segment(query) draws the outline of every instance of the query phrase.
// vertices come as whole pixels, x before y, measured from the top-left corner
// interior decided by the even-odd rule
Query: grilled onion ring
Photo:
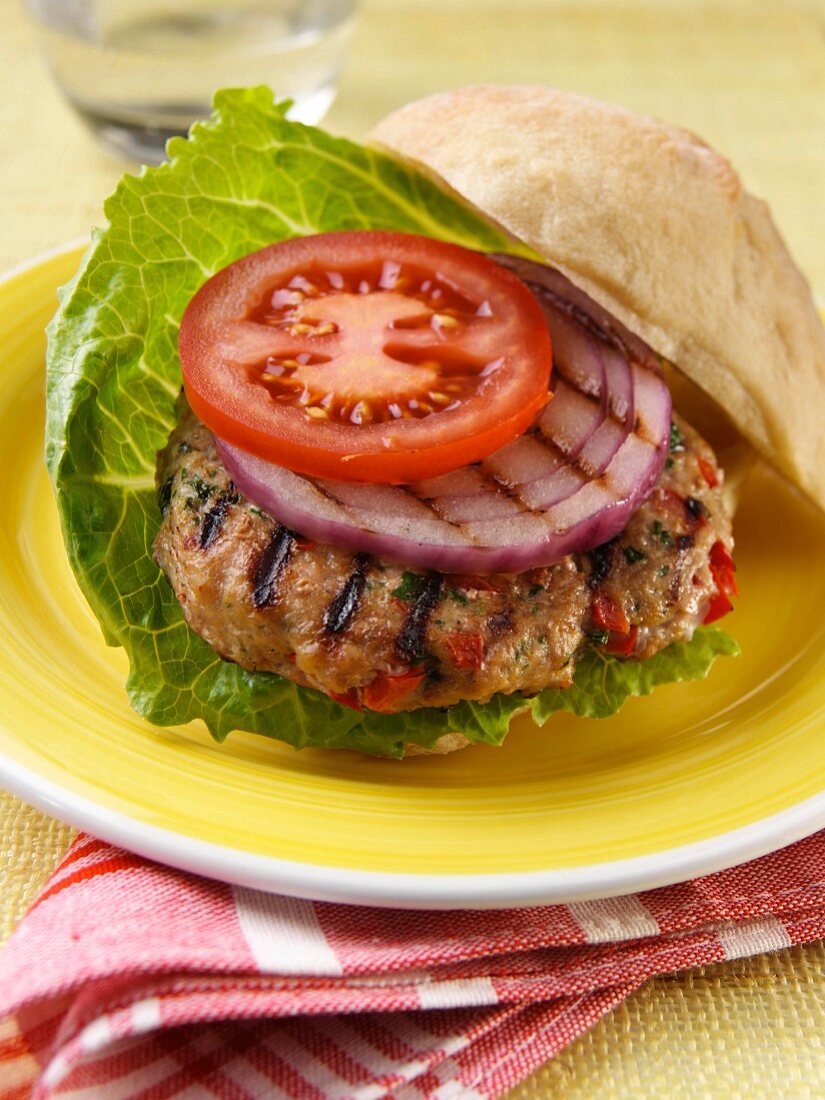
[[[543,309],[554,347],[555,396],[534,428],[480,462],[437,478],[401,486],[365,485],[305,477],[269,463],[216,438],[217,450],[239,490],[281,523],[314,540],[369,553],[418,568],[450,572],[517,572],[554,563],[571,552],[588,550],[617,535],[660,476],[667,451],[672,403],[655,354],[557,271],[513,257],[496,256],[527,283]]]

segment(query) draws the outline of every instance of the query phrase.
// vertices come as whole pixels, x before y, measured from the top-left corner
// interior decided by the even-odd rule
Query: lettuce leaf
[[[380,228],[419,233],[482,250],[528,251],[417,171],[379,152],[287,120],[267,88],[217,92],[212,119],[195,126],[189,138],[171,141],[169,163],[123,179],[104,207],[108,226],[97,233],[76,277],[62,292],[59,310],[48,329],[46,458],[55,488],[70,563],[110,645],[124,646],[131,664],[126,689],[137,712],[160,726],[202,719],[218,740],[235,728],[270,735],[297,746],[344,748],[400,756],[405,741],[430,746],[447,730],[462,730],[471,740],[500,744],[514,713],[529,706],[539,722],[560,707],[590,716],[614,713],[628,696],[649,692],[655,684],[706,675],[715,654],[735,652],[735,644],[718,630],[702,630],[689,645],[675,646],[642,665],[589,654],[580,664],[571,691],[547,691],[531,700],[501,695],[486,704],[463,703],[446,710],[425,710],[392,716],[359,713],[272,674],[250,672],[222,660],[187,627],[175,597],[150,553],[160,518],[155,486],[155,460],[175,422],[175,404],[181,385],[176,339],[180,317],[191,296],[209,276],[244,254],[286,237],[343,229]]]
[[[630,696],[645,696],[661,685],[705,677],[717,655],[735,656],[739,655],[739,646],[730,636],[717,628],[703,627],[696,631],[690,642],[676,642],[644,662],[622,660],[594,649],[587,652],[578,663],[571,689],[547,689],[535,698],[532,705],[534,719],[542,725],[555,710],[566,710],[580,717],[603,718],[615,714]]]

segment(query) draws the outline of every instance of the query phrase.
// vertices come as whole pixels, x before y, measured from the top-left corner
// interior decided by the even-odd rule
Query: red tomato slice
[[[260,457],[304,474],[341,480],[399,483],[436,476],[480,459],[525,431],[547,400],[552,358],[549,334],[539,306],[522,281],[487,257],[449,243],[405,234],[377,231],[352,231],[293,239],[264,248],[224,268],[198,291],[183,314],[179,344],[187,397],[196,414],[221,438]]]

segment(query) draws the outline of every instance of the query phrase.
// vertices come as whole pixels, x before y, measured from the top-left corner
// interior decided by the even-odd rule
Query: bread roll
[[[538,86],[479,86],[443,93],[405,106],[378,123],[370,140],[420,164],[568,276],[700,386],[727,412],[740,432],[786,476],[825,509],[825,335],[807,285],[775,227],[766,204],[750,195],[729,163],[693,134],[626,110],[571,93]]]

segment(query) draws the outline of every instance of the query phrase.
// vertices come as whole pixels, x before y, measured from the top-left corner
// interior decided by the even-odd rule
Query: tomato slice
[[[547,401],[553,352],[539,304],[520,280],[490,258],[455,245],[412,235],[379,231],[346,231],[284,241],[246,256],[220,271],[198,291],[183,314],[179,343],[186,393],[192,408],[219,437],[262,458],[304,474],[341,480],[399,483],[437,476],[483,458],[524,431]]]

